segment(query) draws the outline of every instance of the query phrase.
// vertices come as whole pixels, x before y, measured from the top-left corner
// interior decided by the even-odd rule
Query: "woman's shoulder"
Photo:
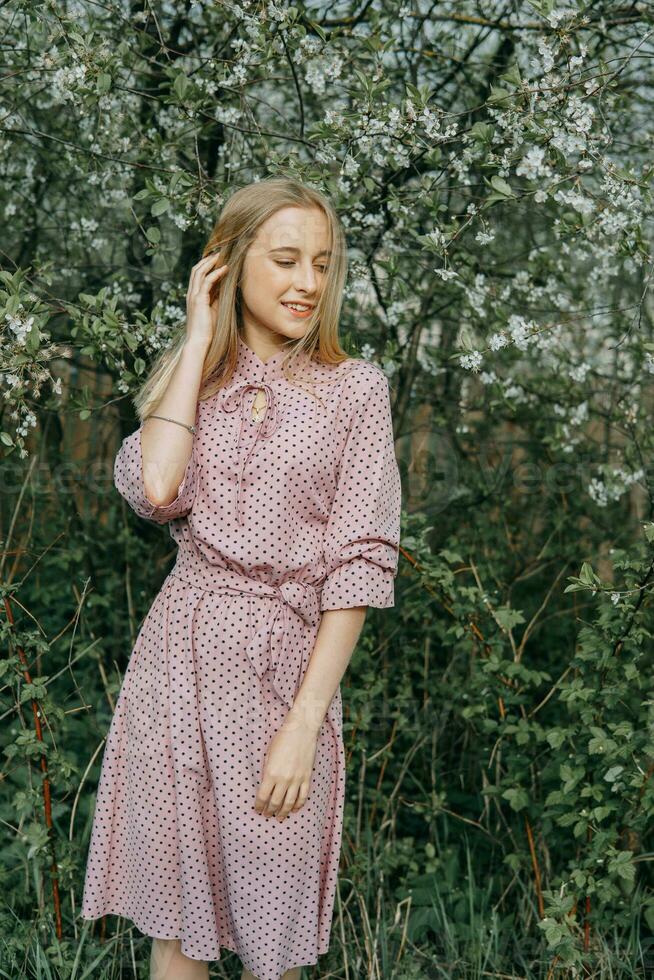
[[[351,357],[327,366],[325,371],[320,372],[323,384],[318,383],[317,388],[321,395],[329,393],[337,405],[337,417],[349,425],[353,417],[360,412],[369,411],[372,405],[385,405],[389,400],[389,384],[387,376],[377,364],[362,358]]]
[[[363,358],[349,358],[347,362],[343,362],[345,366],[347,384],[343,385],[347,400],[356,403],[367,401],[372,397],[385,397],[388,391],[389,383],[387,376],[379,365]]]
[[[358,386],[366,387],[372,384],[380,385],[388,384],[387,378],[380,366],[364,358],[349,357],[338,362],[329,364],[319,363],[317,367],[318,375],[340,381],[347,381]]]

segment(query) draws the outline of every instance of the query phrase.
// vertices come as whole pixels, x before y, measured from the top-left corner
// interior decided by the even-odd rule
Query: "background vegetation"
[[[347,348],[379,363],[390,378],[404,493],[403,541],[395,610],[371,614],[343,686],[350,784],[332,946],[311,976],[349,978],[651,976],[654,968],[652,849],[654,546],[652,247],[652,7],[649,3],[356,0],[340,3],[11,0],[0,5],[2,28],[0,355],[2,475],[0,582],[3,597],[1,862],[0,977],[146,978],[149,944],[130,923],[111,916],[88,927],[77,916],[103,742],[137,630],[174,557],[167,529],[136,519],[112,487],[112,462],[121,438],[137,425],[130,399],[156,353],[183,325],[186,281],[229,190],[270,173],[292,174],[330,193],[345,223],[352,257],[342,329]],[[238,977],[239,963],[227,950],[211,976]]]

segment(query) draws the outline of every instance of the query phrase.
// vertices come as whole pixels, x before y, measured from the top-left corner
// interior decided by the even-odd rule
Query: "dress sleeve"
[[[183,517],[190,511],[196,494],[199,465],[196,458],[195,443],[176,497],[166,506],[156,506],[147,497],[144,488],[141,437],[142,425],[124,439],[116,456],[114,466],[114,485],[138,516],[163,524],[173,519]]]
[[[388,379],[381,370],[374,366],[356,386],[355,405],[338,469],[337,487],[325,534],[324,554],[327,571],[321,594],[321,610],[367,606],[385,608],[394,606],[394,580],[397,573],[400,534],[401,498],[400,475],[395,453]]]

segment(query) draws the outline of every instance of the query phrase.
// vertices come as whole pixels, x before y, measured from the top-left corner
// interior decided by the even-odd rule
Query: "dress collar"
[[[248,346],[244,342],[239,334],[237,343],[238,349],[236,372],[240,378],[252,381],[267,381],[283,378],[284,374],[281,366],[287,352],[286,348],[279,351],[271,357],[264,361]],[[303,366],[309,358],[303,351],[296,359],[298,364]]]
[[[238,523],[243,522],[243,476],[246,465],[260,438],[269,438],[276,430],[280,420],[278,403],[279,393],[271,382],[284,376],[281,363],[286,354],[286,350],[281,350],[264,362],[243,341],[239,334],[237,343],[238,353],[234,375],[227,386],[223,387],[218,394],[218,404],[221,410],[227,413],[237,413],[236,464],[236,487],[235,516]],[[266,393],[266,409],[264,417],[254,428],[254,439],[249,438],[253,424],[251,416],[254,392],[260,387]],[[299,355],[300,364],[304,364],[308,359],[304,352]],[[243,443],[244,428],[248,433],[248,439]]]

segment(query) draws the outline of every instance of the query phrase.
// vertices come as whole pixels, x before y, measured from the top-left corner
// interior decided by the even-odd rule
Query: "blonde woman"
[[[338,327],[347,260],[343,230],[328,198],[297,181],[277,178],[260,181],[236,191],[225,205],[188,284],[186,326],[178,343],[160,358],[136,400],[141,426],[123,441],[115,461],[114,485],[139,516],[168,526],[177,547],[176,562],[146,614],[128,664],[105,747],[88,856],[81,915],[88,920],[108,914],[126,916],[152,941],[151,980],[207,980],[209,962],[220,958],[221,947],[238,953],[246,980],[294,980],[328,950],[341,843],[345,780],[340,681],[358,640],[368,606],[392,607],[399,546],[401,486],[394,448],[388,381],[377,365],[345,355],[338,341]]]

